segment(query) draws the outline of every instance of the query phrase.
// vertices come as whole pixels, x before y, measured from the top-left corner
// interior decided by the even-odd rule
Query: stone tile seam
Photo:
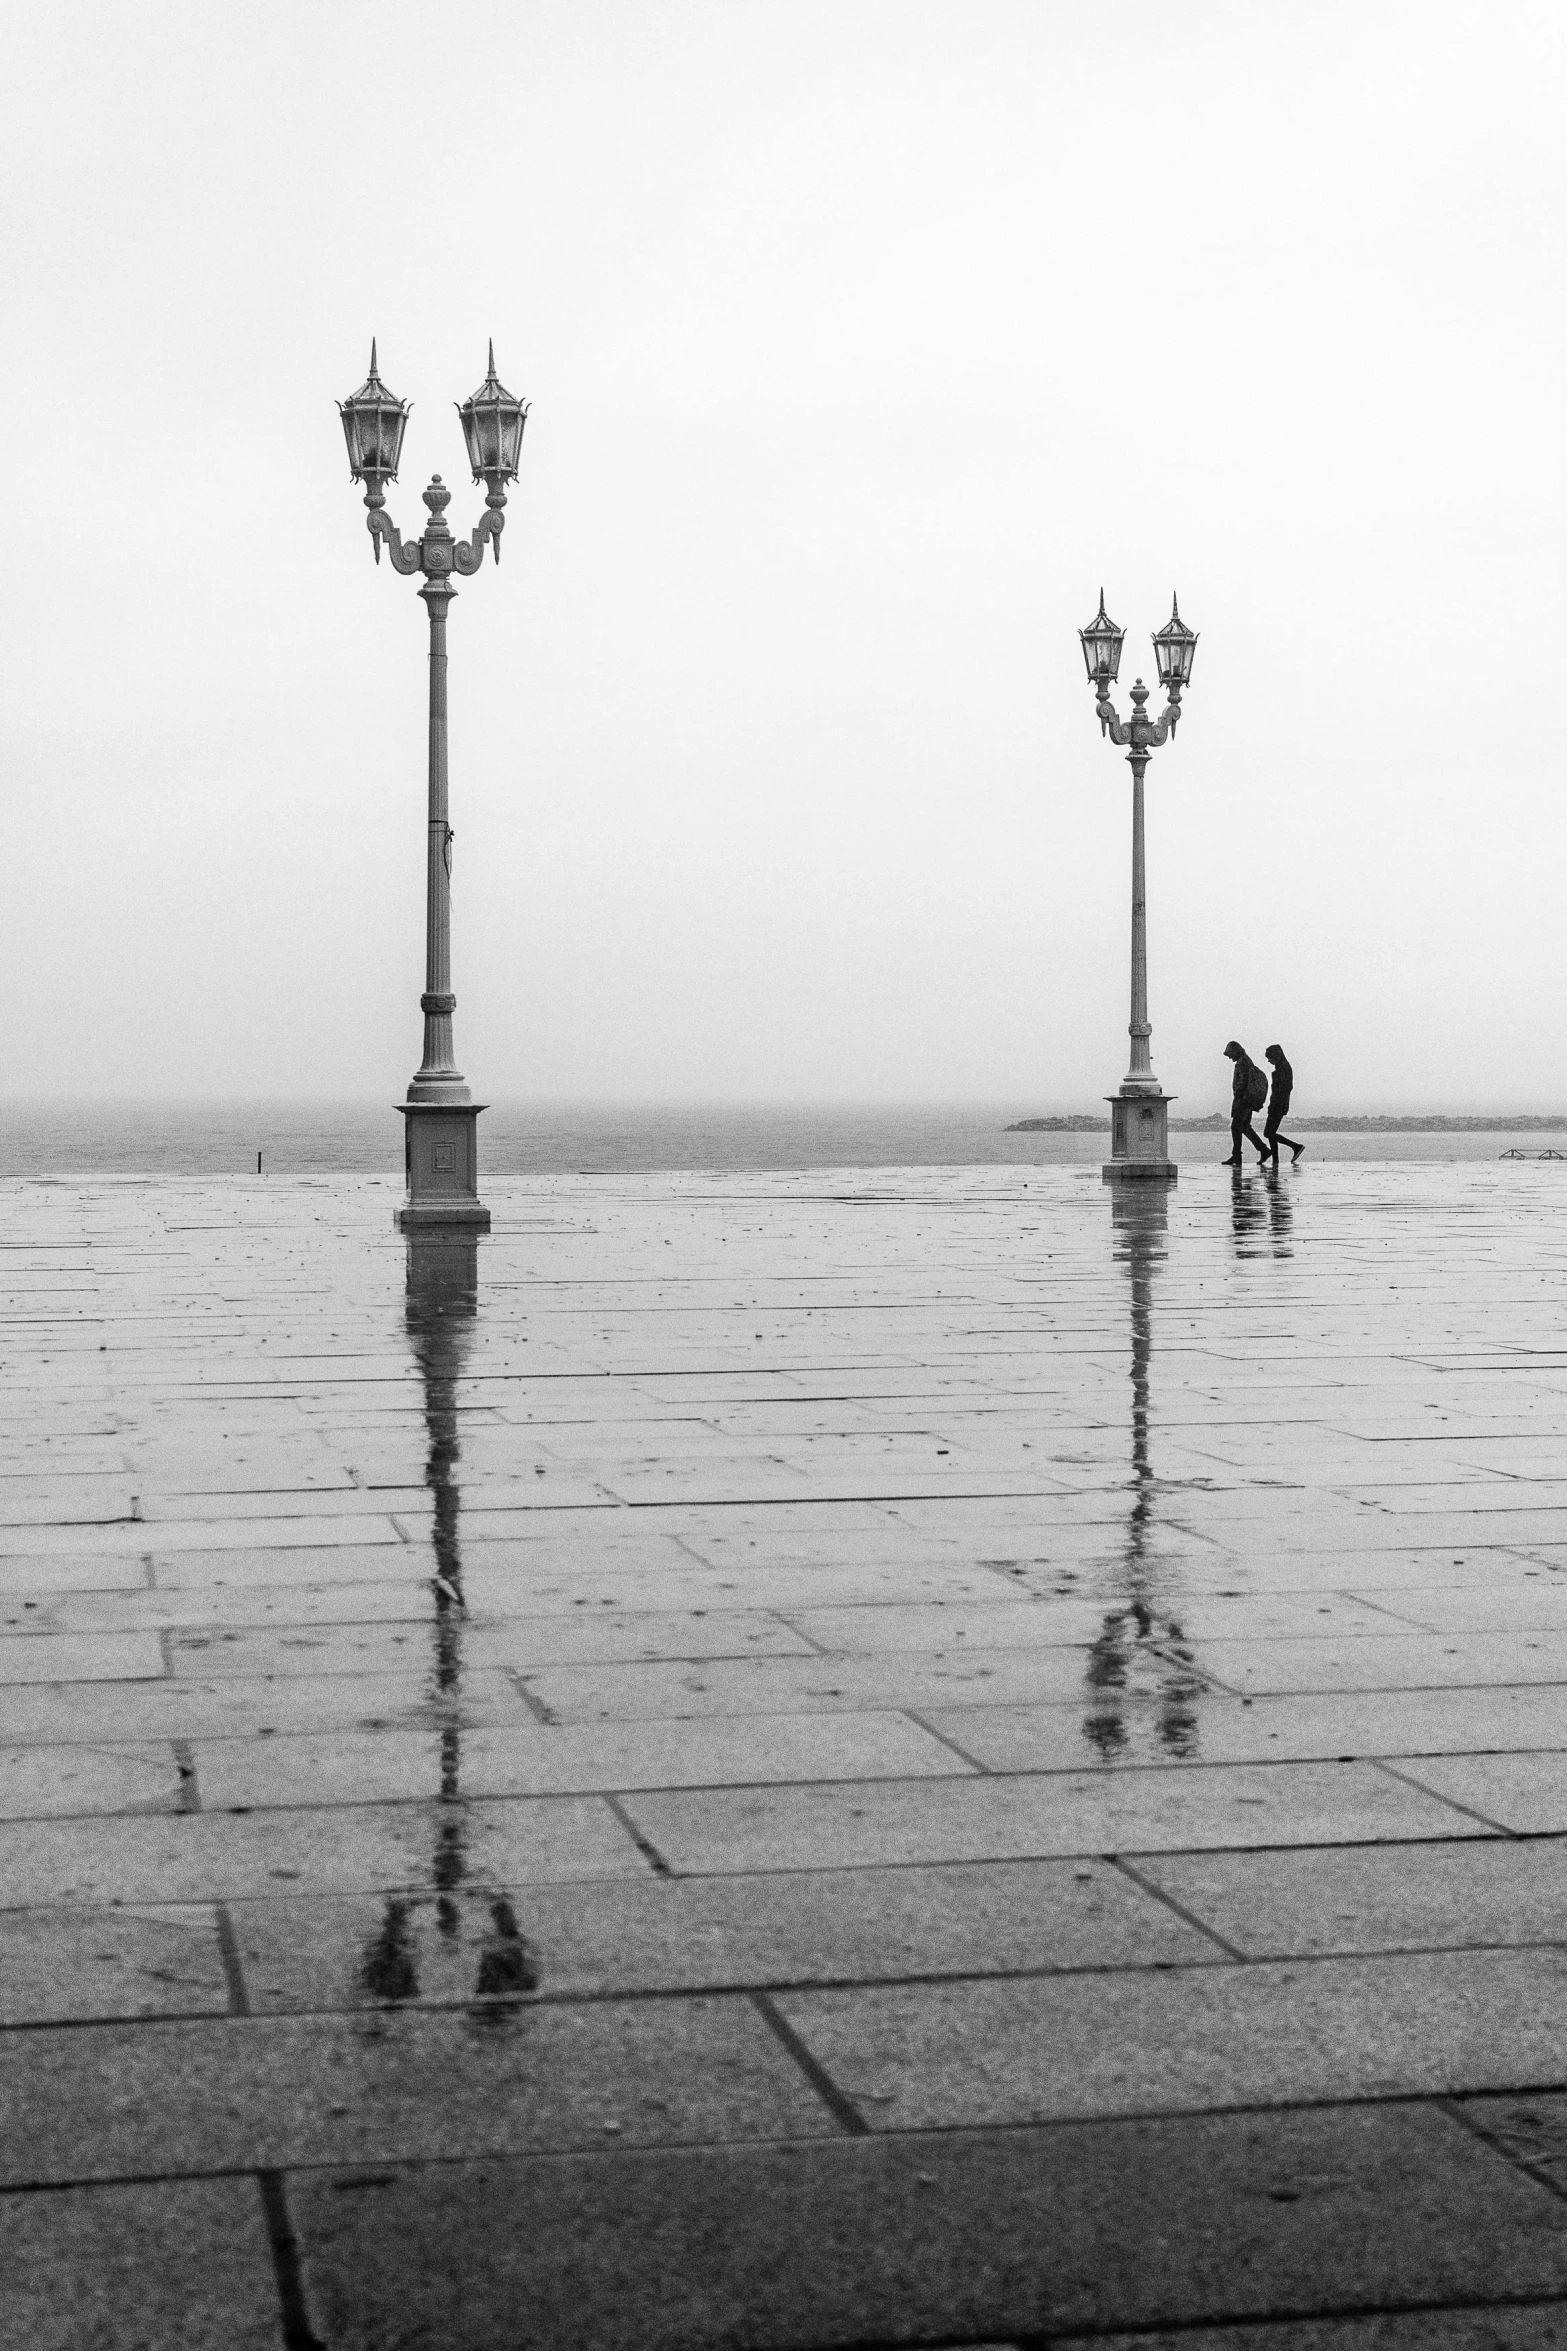
[[[729,1885],[748,1878],[851,1877],[874,1871],[1008,1867],[1035,1863],[1099,1862],[1113,1867],[1128,1859],[1155,1864],[1175,1861],[1333,1854],[1385,1850],[1399,1853],[1438,1845],[1481,1844],[1479,1839],[1423,1837],[1345,1839],[1323,1844],[1133,1848],[1129,1853],[1088,1848],[1067,1852],[1009,1853],[941,1859],[922,1855],[910,1860],[801,1864],[731,1870],[675,1867],[659,1854],[656,1873],[683,1883]],[[298,1896],[230,1892],[161,1899],[156,1893],[106,1900],[98,1896],[53,1903],[0,1901],[0,1917],[54,1913],[75,1918],[118,1907],[130,1910],[203,1908],[218,1900],[241,1902],[284,1900]],[[386,1893],[425,1893],[428,1884],[423,1878],[333,1888],[329,1898],[377,1898]],[[515,1879],[509,1883],[523,1889],[626,1884],[623,1874],[610,1871],[601,1875]],[[1497,1837],[1497,1844],[1561,1843],[1561,1833],[1517,1831]],[[582,1803],[583,1795],[564,1797],[458,1800],[462,1802]],[[159,1814],[91,1817],[175,1821],[182,1815],[172,1811]],[[618,1799],[593,1790],[592,1797],[617,1811]],[[650,1857],[657,1849],[635,1832],[640,1850]],[[253,1816],[241,1814],[204,1814],[207,1819]],[[439,1799],[408,1799],[408,1804],[435,1802]],[[1437,1945],[1434,1949],[1470,1947]]]
[[[1146,1878],[1124,1857],[1117,1857],[1113,1864],[1119,1873],[1147,1897],[1172,1912],[1183,1923],[1213,1943],[1230,1961],[1241,1964],[1254,1964],[1245,1952],[1230,1942],[1213,1927],[1180,1902],[1164,1888]]]
[[[1201,1766],[1162,1764],[1115,1766],[1100,1779],[1089,1766],[1065,1766],[1052,1770],[1004,1772],[971,1763],[970,1772],[876,1772],[848,1778],[809,1777],[658,1782],[634,1781],[532,1791],[467,1792],[454,1799],[435,1795],[330,1797],[313,1804],[260,1802],[222,1805],[203,1814],[210,1818],[246,1818],[289,1813],[315,1818],[324,1813],[418,1806],[439,1802],[473,1805],[566,1803],[595,1797],[627,1801],[656,1797],[732,1795],[737,1797],[808,1791],[826,1796],[882,1788],[943,1787],[983,1779],[987,1790],[1065,1779],[1091,1779],[1094,1793],[1114,1778],[1177,1782],[1182,1773],[1260,1771],[1290,1773],[1320,1770],[1374,1770],[1506,1839],[1550,1841],[1567,1834],[1558,1830],[1526,1831],[1505,1828],[1457,1800],[1429,1788],[1395,1768],[1406,1757],[1338,1756],[1274,1761],[1233,1761]],[[172,1807],[168,1813],[119,1811],[0,1816],[0,1830],[49,1822],[108,1820],[180,1816]],[[1133,1852],[1285,1851],[1308,1849],[1293,1840],[1280,1844],[1259,1842],[1185,1847],[1127,1848]],[[405,1735],[440,1738],[450,1732],[527,1731],[523,1723],[493,1725],[436,1721]],[[360,1733],[339,1726],[333,1731],[284,1731],[268,1735],[266,1752],[291,1739],[338,1739],[350,1736],[379,1737],[378,1731]],[[1318,1845],[1333,1848],[1389,1843],[1399,1846],[1450,1841],[1439,1837],[1367,1837],[1319,1840]],[[71,1743],[93,1752],[112,1752],[142,1744],[161,1750],[167,1742],[161,1739],[113,1741],[96,1740]],[[747,1724],[766,1719],[794,1722],[842,1721],[844,1714],[831,1712],[764,1718],[752,1716],[715,1718]],[[912,1710],[887,1708],[848,1716],[848,1720],[914,1720]],[[198,1732],[190,1747],[242,1744],[256,1735],[235,1732],[220,1740]],[[985,1859],[1077,1858],[1075,1853],[991,1854]],[[1476,1750],[1477,1755],[1558,1754],[1562,1748],[1531,1750]],[[605,1731],[605,1723],[592,1721],[551,1725],[564,1730]],[[1465,1751],[1442,1751],[1424,1761],[1467,1760]],[[689,1720],[693,1718],[647,1718],[653,1722]],[[539,1742],[547,1755],[553,1742]],[[714,1718],[700,1718],[705,1728]]]
[[[261,2169],[255,2174],[279,2298],[280,2314],[285,2351],[326,2351],[310,2321],[300,2260],[300,2246],[289,2209],[286,2175],[279,2169]]]
[[[0,2197],[46,2195],[84,2188],[171,2184],[190,2180],[256,2177],[261,2169],[277,2169],[281,2177],[450,2170],[463,2165],[509,2163],[541,2166],[591,2157],[608,2165],[703,2154],[727,2156],[742,2148],[797,2148],[807,2153],[842,2145],[842,2139],[812,2133],[798,2137],[656,2140],[606,2147],[598,2142],[502,2152],[490,2147],[459,2153],[385,2157],[368,2161],[325,2158],[264,2167],[243,2163],[188,2170],[166,2168],[11,2181],[0,2185]],[[1448,2108],[1470,2097],[1502,2095],[1539,2096],[1560,2090],[1560,2083],[1464,2093],[1401,2093],[1383,2097],[1341,2098],[1107,2112],[1087,2116],[870,2128],[850,2134],[870,2145],[900,2146],[957,2139],[996,2139],[1048,2133],[1058,2135],[1135,2126],[1234,2121],[1264,2121],[1301,2115],[1438,2111],[1458,2125]]]
[[[1509,2147],[1497,2133],[1486,2128],[1467,2108],[1472,2100],[1495,2093],[1459,2092],[1445,2095],[1438,2102],[1454,2121],[1502,2160],[1560,2201],[1567,2201],[1567,2186],[1553,2176],[1544,2165],[1532,2162]],[[1504,2093],[1527,2095],[1531,2093]]]
[[[637,1825],[627,1812],[617,1794],[601,1794],[601,1801],[614,1817],[628,1838],[647,1862],[656,1876],[670,1879],[678,1874],[667,1858],[649,1835]]]
[[[501,2007],[509,2011],[752,2001],[759,1997],[983,1987],[993,1984],[1053,1984],[1157,1976],[1165,1984],[1185,1978],[1231,1981],[1269,1971],[1296,1973],[1335,1966],[1376,1967],[1408,1958],[1469,1959],[1479,1955],[1562,1954],[1560,1939],[1498,1944],[1460,1944],[1292,1954],[1233,1950],[1199,1920],[1170,1902],[1178,1917],[1218,1945],[1221,1956],[1202,1960],[1172,1959],[986,1969],[954,1969],[902,1974],[702,1981],[692,1984],[550,1989],[480,2001],[468,1996],[252,2009],[225,1903],[181,1906],[215,1912],[227,1980],[227,2007],[19,2020],[0,2024],[0,2041],[45,2033],[134,2032],[155,2028],[213,2025],[242,2020],[263,2025],[402,2014],[440,2016]],[[1414,2099],[1495,2095],[1490,2092],[1412,2092],[1388,2094]],[[1502,2094],[1542,2095],[1541,2084]],[[227,1969],[232,1942],[234,1975]]]
[[[1510,1841],[1522,1841],[1526,1833],[1515,1830],[1457,1799],[1429,1786],[1412,1774],[1396,1768],[1402,1758],[1373,1758],[1376,1768],[1392,1779],[1443,1804]]]
[[[501,1671],[530,1717],[542,1727],[553,1728],[560,1724],[560,1716],[528,1688],[526,1675],[519,1669],[502,1666]],[[460,1724],[449,1727],[481,1728],[486,1726],[474,1724]],[[272,1735],[287,1737],[300,1734],[284,1732]]]
[[[924,1719],[923,1715],[913,1707],[898,1710],[904,1719],[948,1749],[976,1775],[986,1778],[999,1777],[991,1768],[970,1754],[955,1740]]]
[[[749,1995],[750,2004],[847,2136],[870,2137],[870,2127],[858,2108],[764,1991],[753,1988]]]

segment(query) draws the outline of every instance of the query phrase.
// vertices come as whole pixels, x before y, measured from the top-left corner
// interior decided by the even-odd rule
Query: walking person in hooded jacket
[[[1292,1067],[1279,1044],[1273,1044],[1265,1049],[1265,1058],[1272,1066],[1273,1073],[1264,1129],[1264,1135],[1274,1161],[1278,1161],[1280,1140],[1292,1151],[1292,1164],[1296,1164],[1306,1148],[1280,1132],[1281,1122],[1290,1105],[1293,1081]]]
[[[1230,1040],[1223,1051],[1234,1064],[1231,1123],[1232,1153],[1224,1165],[1239,1166],[1242,1160],[1241,1141],[1248,1138],[1257,1150],[1260,1162],[1270,1158],[1270,1147],[1258,1136],[1252,1123],[1254,1112],[1262,1107],[1267,1098],[1268,1079],[1237,1041]]]

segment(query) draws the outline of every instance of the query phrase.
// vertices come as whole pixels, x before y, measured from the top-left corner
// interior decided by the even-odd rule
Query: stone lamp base
[[[1159,1089],[1124,1089],[1109,1099],[1112,1110],[1112,1157],[1103,1167],[1103,1180],[1118,1183],[1130,1181],[1175,1182],[1179,1170],[1168,1154],[1168,1109],[1172,1099]]]
[[[477,1196],[477,1117],[486,1105],[466,1103],[404,1103],[396,1105],[405,1118],[405,1155],[408,1189],[406,1203],[394,1213],[394,1223],[404,1231],[433,1227],[458,1228],[477,1233],[490,1230],[490,1213]]]

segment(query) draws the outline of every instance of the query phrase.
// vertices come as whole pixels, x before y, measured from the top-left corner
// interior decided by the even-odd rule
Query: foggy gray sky
[[[727,5],[87,5],[7,12],[3,418],[12,541],[4,571],[5,1093],[400,1095],[418,1059],[423,909],[425,631],[415,584],[374,565],[333,402],[359,383],[374,332],[387,382],[415,404],[391,512],[411,534],[431,471],[452,482],[459,529],[479,513],[451,404],[478,384],[490,334],[504,381],[534,401],[500,569],[464,585],[450,622],[458,1058],[483,1095],[1015,1097],[1026,1107],[1080,1106],[1113,1089],[1126,1064],[1130,776],[1098,732],[1076,638],[1103,584],[1136,675],[1175,587],[1201,642],[1181,733],[1149,771],[1150,975],[1155,1070],[1195,1110],[1225,1092],[1224,1039],[1287,1042],[1302,1106],[1567,1104],[1564,756],[1552,718],[1563,636],[1563,11],[1543,5],[1056,5],[1053,0],[729,0]]]

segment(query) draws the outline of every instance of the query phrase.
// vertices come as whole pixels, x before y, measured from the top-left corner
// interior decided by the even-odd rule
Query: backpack
[[[1269,1082],[1266,1074],[1259,1066],[1252,1064],[1248,1070],[1245,1099],[1248,1112],[1254,1112],[1264,1107],[1267,1099]]]

